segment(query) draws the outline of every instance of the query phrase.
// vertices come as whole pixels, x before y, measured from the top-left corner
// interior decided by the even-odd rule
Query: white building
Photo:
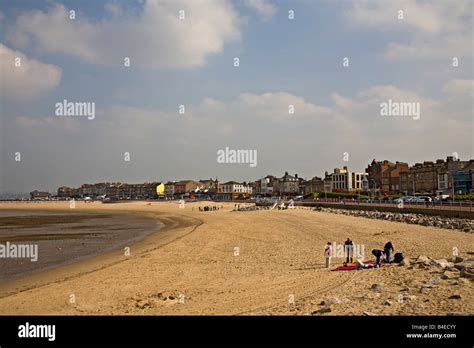
[[[252,187],[249,185],[233,181],[229,181],[220,185],[220,192],[223,193],[239,193],[252,194]]]
[[[364,187],[363,182],[367,180],[368,174],[360,172],[350,172],[346,165],[342,168],[338,168],[334,169],[334,173],[331,174],[332,182],[331,186],[333,192],[342,192],[363,191]]]

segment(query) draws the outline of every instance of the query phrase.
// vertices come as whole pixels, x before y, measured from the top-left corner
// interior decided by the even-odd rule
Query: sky
[[[307,179],[342,166],[360,173],[374,159],[413,163],[446,158],[454,154],[463,160],[474,158],[473,117],[473,1],[444,1],[396,0],[391,1],[267,0],[221,0],[77,1],[3,0],[0,6],[0,192],[28,192],[34,189],[54,191],[62,185],[76,187],[84,183],[120,181],[132,183],[189,179],[210,179],[252,181],[269,174],[281,176],[287,171]],[[56,104],[64,101],[94,103],[95,117],[57,115]],[[257,166],[246,163],[218,163],[217,152],[226,149],[257,151]],[[397,103],[419,103],[420,117],[381,115],[381,104],[390,101]]]

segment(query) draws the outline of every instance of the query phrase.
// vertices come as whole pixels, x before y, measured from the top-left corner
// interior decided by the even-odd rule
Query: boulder
[[[444,269],[450,268],[454,267],[454,263],[450,262],[449,262],[445,259],[438,259],[436,260],[432,260],[432,265],[434,265],[438,267],[440,267]]]
[[[420,255],[414,262],[416,264],[425,263],[429,263],[431,261],[428,257],[424,255]]]
[[[469,270],[465,269],[460,272],[460,277],[464,278],[473,279],[474,279],[474,272],[473,272]]]
[[[473,272],[474,270],[474,262],[470,261],[462,261],[464,262],[456,263],[454,267],[460,271],[467,270],[471,272]]]

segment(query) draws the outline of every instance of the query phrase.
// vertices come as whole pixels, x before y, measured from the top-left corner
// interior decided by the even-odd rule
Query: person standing
[[[332,247],[330,242],[327,242],[326,246],[325,247],[324,253],[326,260],[326,268],[329,269],[330,267],[331,260],[332,254]]]
[[[386,243],[384,247],[384,252],[386,256],[386,259],[387,263],[390,263],[391,253],[395,251],[394,250],[392,243],[390,241]]]
[[[347,238],[346,242],[345,242],[344,246],[346,257],[346,264],[349,264],[349,259],[351,264],[353,261],[353,242],[349,239],[351,238]]]

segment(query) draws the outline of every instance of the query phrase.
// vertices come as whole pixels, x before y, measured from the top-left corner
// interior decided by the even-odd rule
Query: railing
[[[460,201],[446,200],[444,201],[440,201],[424,202],[420,201],[410,202],[403,202],[403,207],[410,207],[432,209],[447,209],[445,210],[455,209],[473,211],[473,201]],[[371,200],[349,199],[325,198],[321,198],[317,200],[313,200],[314,203],[323,203],[346,204],[352,204],[374,206],[390,206],[397,207],[401,203],[387,200]]]

